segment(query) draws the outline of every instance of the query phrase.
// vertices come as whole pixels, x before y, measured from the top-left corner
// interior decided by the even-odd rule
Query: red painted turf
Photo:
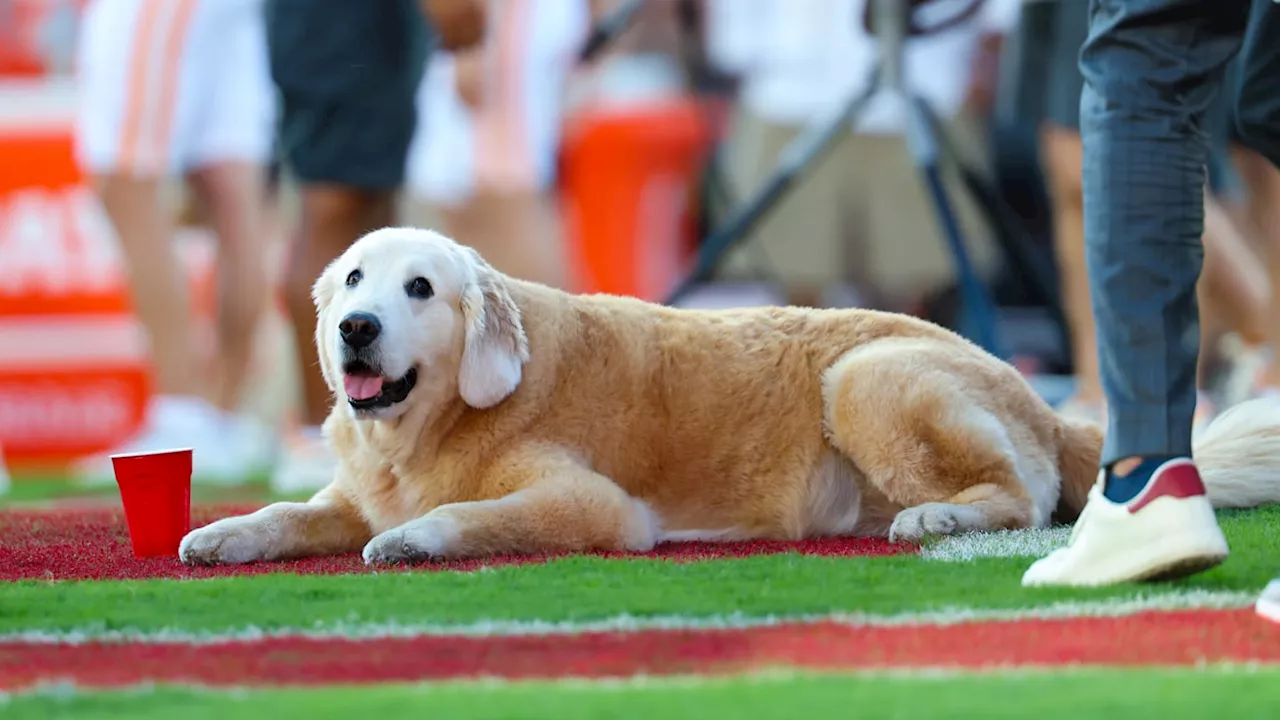
[[[42,682],[71,681],[96,688],[145,682],[191,682],[217,686],[307,685],[430,680],[487,676],[512,678],[623,677],[639,674],[719,674],[782,666],[830,670],[918,667],[978,668],[990,666],[1092,664],[1127,665],[1192,665],[1204,662],[1280,662],[1280,626],[1262,621],[1249,610],[1148,613],[1119,618],[1092,618],[971,623],[945,626],[855,627],[833,624],[797,625],[734,630],[597,633],[558,636],[420,637],[371,640],[274,639],[197,645],[92,643],[82,644],[0,643],[0,688],[18,689]]]
[[[198,578],[283,572],[301,574],[335,574],[372,572],[357,554],[279,563],[262,563],[233,567],[186,567],[175,558],[138,559],[132,555],[122,511],[117,508],[78,508],[73,510],[11,511],[0,513],[0,580],[10,581],[27,579],[76,580],[151,578]],[[649,553],[607,553],[607,557],[645,557],[687,561],[788,552],[833,556],[881,556],[913,551],[913,546],[874,539],[843,538],[794,542],[672,543],[662,545]],[[414,569],[439,570],[473,570],[483,566],[539,562],[547,557],[505,557],[421,565]],[[251,512],[256,506],[223,506],[193,507],[193,528],[228,515]]]

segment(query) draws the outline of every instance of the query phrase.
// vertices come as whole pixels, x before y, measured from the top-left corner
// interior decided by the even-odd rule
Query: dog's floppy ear
[[[317,320],[314,336],[314,340],[320,362],[322,374],[329,388],[335,391],[340,384],[340,380],[334,368],[330,367],[326,345],[329,330],[324,318],[325,311],[333,300],[334,294],[334,284],[331,280],[331,269],[336,262],[325,269],[313,284],[311,295],[316,308]]]
[[[320,274],[312,285],[311,294],[312,299],[318,314],[326,308],[333,298],[334,294],[333,284],[330,277],[332,273],[332,269],[337,261],[335,260],[328,265]]]
[[[528,342],[522,324],[519,309],[508,292],[502,278],[478,254],[468,248],[468,255],[475,272],[474,281],[467,284],[462,291],[460,304],[465,326],[464,347],[459,374],[459,390],[464,401],[470,406],[483,409],[496,405],[513,392],[521,381],[523,365],[529,358]]]

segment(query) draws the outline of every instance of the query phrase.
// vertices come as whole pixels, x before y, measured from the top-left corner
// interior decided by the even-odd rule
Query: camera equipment
[[[786,194],[799,179],[846,133],[879,91],[899,95],[907,112],[905,132],[908,150],[926,188],[955,265],[961,305],[960,332],[999,357],[1006,358],[1000,338],[996,305],[988,288],[972,264],[952,202],[942,181],[941,161],[948,161],[958,167],[965,184],[990,222],[1005,258],[1033,280],[1029,284],[1065,332],[1053,268],[1031,252],[1022,224],[986,177],[960,157],[937,115],[924,98],[906,86],[903,69],[904,48],[909,39],[947,30],[973,17],[985,0],[972,0],[953,16],[928,26],[916,23],[913,13],[933,0],[869,0],[860,22],[878,38],[879,56],[866,84],[833,113],[808,125],[781,153],[775,172],[752,196],[732,210],[726,220],[703,240],[695,266],[666,300],[673,305],[710,276],[721,261]],[[644,0],[629,0],[599,23],[591,38],[605,37],[594,44],[591,54],[623,31]]]

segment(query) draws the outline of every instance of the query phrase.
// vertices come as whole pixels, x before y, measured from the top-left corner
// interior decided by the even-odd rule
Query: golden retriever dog
[[[572,294],[502,275],[466,246],[426,229],[387,228],[365,235],[329,266],[314,285],[320,365],[336,401],[323,429],[339,461],[333,482],[306,502],[281,502],[193,530],[180,544],[185,563],[236,563],[360,552],[368,564],[515,554],[647,549],[669,540],[790,539],[850,535],[917,541],[927,535],[1044,526],[1055,516],[1073,520],[1097,476],[1102,429],[1058,417],[1015,369],[945,328],[908,316],[856,309],[753,308],[719,311],[676,309],[626,297]],[[1280,497],[1280,404],[1259,401],[1237,407],[1217,421],[1197,448],[1197,460],[1217,506],[1247,506]]]

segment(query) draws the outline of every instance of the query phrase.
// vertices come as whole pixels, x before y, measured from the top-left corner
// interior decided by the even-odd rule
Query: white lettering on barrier
[[[93,384],[81,383],[65,385],[41,382],[37,383],[0,385],[0,434],[7,442],[33,446],[51,443],[62,445],[71,437],[88,446],[116,440],[121,428],[129,424],[135,403],[127,386],[117,381],[104,380]]]
[[[131,316],[34,316],[0,319],[0,379],[8,371],[26,371],[36,367],[51,374],[79,372],[87,368],[116,367],[141,367],[148,359],[147,338],[140,323]]]
[[[42,188],[28,188],[12,192],[0,199],[0,296],[14,297],[29,294],[91,294],[108,293],[120,287],[123,281],[118,243],[104,212],[91,190],[83,186],[54,191]]]

